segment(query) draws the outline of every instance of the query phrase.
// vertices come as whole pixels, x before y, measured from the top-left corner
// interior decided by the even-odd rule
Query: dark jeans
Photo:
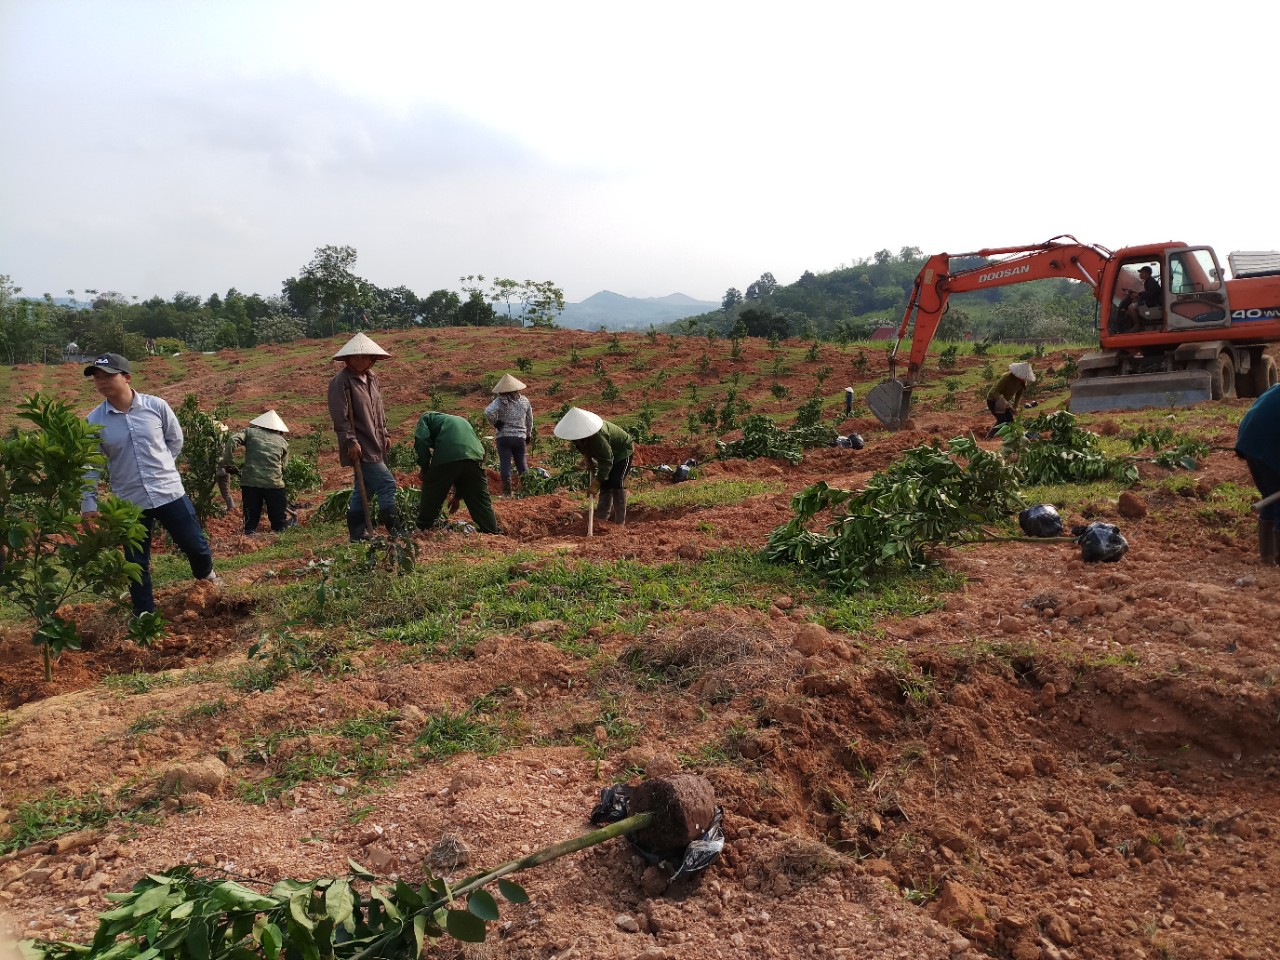
[[[155,611],[150,565],[151,544],[155,523],[159,522],[178,548],[188,559],[193,577],[200,580],[206,577],[214,570],[211,550],[198,521],[190,498],[185,493],[182,497],[156,508],[143,510],[142,522],[146,529],[146,536],[138,547],[125,550],[126,560],[139,564],[142,569],[141,582],[129,584],[134,615]]]
[[[527,471],[526,446],[525,440],[520,437],[506,437],[498,436],[495,441],[499,459],[499,471],[503,481],[510,478],[513,461],[517,473],[522,476]]]
[[[1280,491],[1280,472],[1259,460],[1246,456],[1246,463],[1262,498],[1269,496]],[[1259,519],[1280,527],[1280,502],[1275,502],[1259,511]]]
[[[1006,407],[1003,413],[997,413],[995,409],[995,400],[988,400],[987,403],[989,410],[996,419],[996,425],[1012,423],[1015,417],[1015,413],[1011,405]]]
[[[453,462],[432,465],[422,477],[417,525],[419,529],[428,529],[434,525],[451,490],[455,488],[458,496],[465,504],[477,529],[484,533],[495,534],[499,531],[489,492],[487,477],[481,464],[474,460],[461,460]]]
[[[381,516],[385,517],[395,512],[396,508],[395,496],[396,490],[395,477],[384,462],[363,462],[359,465],[362,471],[367,496],[371,502],[376,500]],[[369,518],[363,516],[363,509],[353,467],[353,490],[347,513],[349,522],[358,517],[368,524]]]
[[[260,521],[263,505],[265,504],[272,532],[280,532],[287,528],[287,497],[284,488],[242,487],[243,500],[244,532],[249,535],[255,532]]]

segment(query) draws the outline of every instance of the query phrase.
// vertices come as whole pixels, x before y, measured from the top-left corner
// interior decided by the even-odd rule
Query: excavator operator
[[[1163,298],[1160,282],[1153,276],[1153,269],[1149,266],[1144,266],[1139,269],[1139,275],[1144,289],[1126,297],[1121,306],[1127,318],[1126,331],[1137,330],[1143,322],[1159,322],[1163,317]]]

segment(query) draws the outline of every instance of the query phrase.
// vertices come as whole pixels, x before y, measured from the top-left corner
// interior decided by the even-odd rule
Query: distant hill
[[[659,298],[633,298],[606,291],[602,291],[578,303],[569,303],[555,321],[561,327],[584,330],[611,329],[644,329],[651,325],[658,326],[688,317],[720,309],[721,303],[699,300],[677,293]]]

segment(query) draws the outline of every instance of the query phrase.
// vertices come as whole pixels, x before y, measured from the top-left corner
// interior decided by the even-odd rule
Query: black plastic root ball
[[[1050,504],[1040,504],[1023,510],[1019,515],[1019,524],[1022,530],[1026,535],[1034,537],[1056,537],[1062,535],[1064,527],[1062,519],[1055,507]]]
[[[1078,532],[1073,529],[1081,546],[1082,558],[1085,562],[1115,562],[1120,560],[1128,550],[1128,544],[1117,526],[1099,522],[1093,522]]]

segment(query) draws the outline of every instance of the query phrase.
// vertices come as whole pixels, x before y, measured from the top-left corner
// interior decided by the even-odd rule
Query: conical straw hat
[[[351,356],[359,356],[386,357],[390,355],[365,334],[361,332],[354,335],[332,358],[336,360]]]
[[[555,426],[553,431],[556,437],[569,441],[585,439],[600,431],[603,424],[602,418],[589,411],[574,407],[569,409]]]
[[[251,421],[250,424],[259,427],[279,432],[289,432],[288,428],[284,422],[278,415],[274,409],[268,411]]]
[[[1035,375],[1029,362],[1022,361],[1009,364],[1009,372],[1028,383],[1033,383],[1036,379]]]
[[[526,389],[526,384],[509,374],[504,374],[502,378],[496,383],[492,391],[495,394],[514,392]]]

